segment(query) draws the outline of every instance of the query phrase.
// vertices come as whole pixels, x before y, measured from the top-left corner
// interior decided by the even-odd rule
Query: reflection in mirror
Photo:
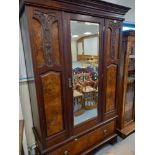
[[[73,92],[73,96],[74,118],[74,125],[77,125],[83,122],[91,119],[98,116],[97,115],[98,111],[97,112],[98,98],[98,69],[99,37],[99,24],[95,23],[83,22],[75,21],[71,21],[71,42],[72,64],[72,70]]]

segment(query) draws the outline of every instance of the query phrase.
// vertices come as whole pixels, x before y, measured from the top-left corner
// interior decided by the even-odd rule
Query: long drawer
[[[47,155],[78,155],[83,152],[99,143],[115,133],[115,121],[113,121],[103,126],[98,128],[95,130],[89,133],[88,134],[81,137],[70,142],[58,149],[53,152],[52,152]]]

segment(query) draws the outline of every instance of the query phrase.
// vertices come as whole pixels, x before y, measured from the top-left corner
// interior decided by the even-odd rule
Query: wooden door
[[[64,26],[66,29],[66,46],[65,51],[66,55],[65,59],[68,64],[66,72],[68,77],[68,82],[73,84],[72,86],[68,85],[68,100],[70,105],[69,107],[70,113],[69,111],[70,123],[70,135],[78,134],[85,131],[89,130],[91,127],[96,125],[101,122],[102,116],[101,110],[102,105],[101,103],[102,97],[102,93],[99,93],[103,90],[102,79],[102,70],[103,44],[103,35],[104,19],[102,19],[95,17],[77,14],[64,14]],[[91,63],[97,62],[93,65],[97,70],[97,79],[92,80],[92,74],[87,71],[88,67],[87,62]],[[83,98],[83,106],[80,101],[78,104],[81,104],[80,114],[78,113],[79,116],[76,115],[78,114],[72,111],[77,108],[74,107],[74,102],[78,95],[79,93],[79,97]],[[87,81],[91,81],[96,82],[97,89],[92,86],[88,87],[90,88],[87,92],[87,86],[82,84],[86,81],[87,78]],[[81,91],[77,93],[76,86],[76,82],[75,77],[79,76],[80,81],[81,82],[77,83],[82,85]],[[73,53],[74,51],[71,42],[76,42],[77,50],[76,54],[77,60]],[[82,116],[84,116],[86,111],[88,112],[87,114],[95,111],[95,115],[89,115],[87,118]],[[94,93],[96,96],[96,104],[93,105]],[[91,37],[91,41],[94,41],[92,44],[89,43]],[[79,39],[81,44],[81,47],[79,47]],[[91,102],[92,106],[87,105]],[[74,36],[78,38],[74,40]],[[89,74],[89,78],[85,76]],[[76,59],[76,63],[74,65],[75,60]],[[83,118],[81,122],[80,118]],[[89,48],[92,46],[94,48]],[[90,63],[90,68],[92,67]],[[94,50],[94,54],[92,54]],[[79,73],[78,71],[79,68]]]
[[[105,53],[104,58],[105,62],[103,66],[104,68],[104,99],[105,103],[104,110],[103,109],[105,116],[104,114],[104,119],[111,118],[109,117],[116,116],[117,112],[117,107],[119,92],[119,72],[120,54],[121,36],[121,32],[122,22],[120,21],[107,19],[106,21],[105,34],[105,40],[104,45]]]
[[[65,88],[66,84],[65,79],[66,81],[65,74],[65,63],[63,57],[64,57],[63,50],[63,36],[62,27],[61,12],[56,11],[52,10],[36,8],[35,7],[31,7],[27,10],[29,14],[29,24],[31,40],[32,54],[34,69],[34,74],[36,86],[38,105],[40,120],[40,124],[42,132],[42,138],[47,140],[49,143],[51,139],[53,144],[62,141],[67,133],[67,110],[66,112],[67,102],[65,96]]]

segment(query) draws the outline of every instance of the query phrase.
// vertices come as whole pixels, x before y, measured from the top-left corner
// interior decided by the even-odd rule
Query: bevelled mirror
[[[72,73],[73,91],[73,95],[74,125],[77,125],[92,119],[93,118],[97,117],[98,113],[98,107],[97,109],[98,103],[98,70],[99,58],[98,60],[99,52],[99,25],[98,23],[94,23],[77,21],[70,21],[71,29],[71,43],[72,65]]]

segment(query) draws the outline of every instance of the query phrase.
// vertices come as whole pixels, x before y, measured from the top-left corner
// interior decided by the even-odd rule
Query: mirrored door
[[[78,125],[94,118],[98,116],[98,107],[97,109],[98,103],[98,79],[99,57],[99,24],[97,23],[85,22],[73,20],[70,21],[71,37],[71,44],[72,66],[72,78],[73,88],[72,86],[73,92],[73,102],[74,126]]]

